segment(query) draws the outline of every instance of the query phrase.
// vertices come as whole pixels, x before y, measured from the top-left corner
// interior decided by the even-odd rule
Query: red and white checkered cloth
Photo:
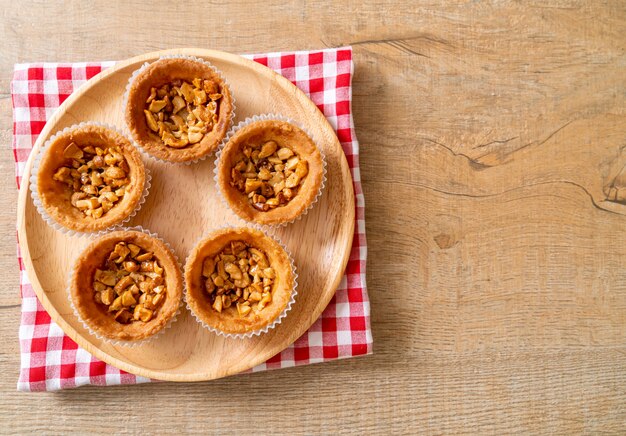
[[[351,109],[352,49],[347,47],[307,52],[287,52],[245,56],[276,71],[290,80],[310,97],[325,115],[337,133],[348,161],[353,176],[356,208],[356,220],[354,240],[347,268],[336,294],[322,315],[301,338],[282,352],[251,370],[256,371],[283,368],[372,353],[372,337],[370,327],[370,310],[365,280],[366,252],[364,201],[360,179],[358,142],[355,135]],[[151,381],[118,369],[96,359],[75,343],[53,322],[36,297],[26,273],[18,248],[22,315],[19,333],[21,353],[21,369],[17,388],[21,391],[46,391],[77,387],[85,384],[102,385],[130,384]],[[11,88],[14,122],[13,130],[14,134],[13,146],[16,165],[16,180],[19,188],[29,154],[41,130],[56,108],[77,88],[102,70],[112,66],[114,62],[59,64],[58,63],[16,64]]]

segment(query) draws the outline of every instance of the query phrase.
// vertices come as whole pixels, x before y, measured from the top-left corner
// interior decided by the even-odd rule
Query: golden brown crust
[[[250,332],[258,330],[274,321],[286,307],[291,297],[295,281],[290,259],[284,249],[275,241],[257,230],[248,228],[230,228],[213,232],[205,238],[191,251],[185,266],[186,299],[191,310],[206,324],[223,332],[237,334]],[[240,317],[234,305],[220,313],[212,309],[208,296],[205,290],[202,269],[204,258],[219,254],[226,244],[231,241],[242,241],[265,252],[272,268],[277,272],[272,293],[272,301],[259,313],[252,312],[245,318]]]
[[[219,162],[218,175],[218,184],[226,200],[237,215],[246,220],[269,225],[292,221],[303,213],[315,199],[319,191],[323,176],[323,161],[319,150],[311,138],[301,129],[287,122],[276,120],[267,120],[252,123],[237,131],[225,146]],[[308,173],[296,196],[284,206],[279,207],[265,211],[259,211],[252,206],[246,195],[230,185],[231,177],[231,169],[235,163],[236,156],[242,145],[247,142],[262,143],[273,139],[281,146],[287,146],[308,162]]]
[[[217,73],[207,65],[196,61],[178,58],[157,60],[151,64],[139,73],[131,85],[128,95],[128,102],[125,112],[125,120],[135,141],[140,144],[145,151],[157,158],[172,162],[189,162],[200,158],[210,153],[216,149],[225,136],[230,126],[231,116],[233,109],[230,89]],[[150,89],[171,82],[176,79],[182,79],[190,82],[195,78],[199,78],[212,80],[218,84],[222,97],[219,103],[219,114],[218,121],[211,132],[207,133],[199,143],[180,149],[173,148],[166,146],[160,138],[149,129],[145,120],[144,109],[146,100],[150,94]]]
[[[75,271],[70,284],[70,295],[75,306],[82,319],[97,333],[104,337],[115,340],[130,341],[135,341],[147,338],[162,330],[172,318],[179,308],[183,293],[183,282],[181,271],[174,255],[166,245],[160,240],[138,231],[116,231],[99,238],[89,245],[78,258],[75,265]],[[128,324],[118,323],[106,310],[105,306],[100,305],[94,301],[92,285],[96,269],[101,267],[104,260],[120,241],[134,244],[153,252],[165,271],[165,282],[167,290],[166,299],[155,317],[147,322],[136,322]]]
[[[82,232],[96,232],[110,227],[120,223],[134,211],[142,196],[146,180],[145,168],[139,152],[127,138],[115,131],[102,126],[85,125],[60,134],[50,143],[43,156],[40,163],[37,176],[37,184],[40,200],[46,212],[54,221],[71,230]],[[52,179],[56,170],[68,160],[63,155],[64,148],[72,142],[76,143],[79,147],[90,145],[105,148],[116,146],[120,147],[130,169],[129,177],[130,181],[122,200],[100,218],[87,217],[78,209],[73,206],[70,201],[71,193],[63,183]]]

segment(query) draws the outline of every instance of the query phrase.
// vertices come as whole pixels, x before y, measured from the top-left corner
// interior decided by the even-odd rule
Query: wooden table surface
[[[626,246],[622,241],[626,224],[626,4],[622,2],[553,1],[437,4],[413,1],[328,3],[314,0],[289,3],[238,1],[222,7],[216,2],[75,2],[61,6],[42,1],[19,3],[1,0],[0,99],[0,230],[0,337],[0,433],[64,432],[139,433],[144,431],[246,433],[617,433],[626,431]],[[87,387],[58,393],[28,394],[15,392],[19,363],[17,333],[19,322],[18,271],[15,253],[16,196],[11,140],[10,81],[14,62],[112,60],[160,49],[193,46],[243,53],[350,45],[354,46],[354,119],[361,146],[361,171],[365,195],[369,254],[367,279],[371,294],[374,356],[193,384],[164,383],[116,388]]]

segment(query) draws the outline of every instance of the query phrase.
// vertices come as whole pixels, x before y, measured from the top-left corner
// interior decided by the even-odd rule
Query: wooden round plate
[[[120,62],[96,76],[71,95],[47,122],[35,145],[26,168],[19,196],[18,213],[18,234],[25,266],[37,296],[54,321],[78,344],[99,359],[131,373],[162,380],[179,381],[209,380],[241,372],[263,362],[283,350],[303,334],[320,315],[336,291],[348,260],[354,232],[354,196],[349,168],[340,144],[331,126],[312,101],[286,79],[264,66],[233,54],[203,49],[182,49],[150,53]],[[33,156],[51,135],[68,126],[90,120],[112,124],[126,131],[122,111],[124,90],[131,73],[143,64],[169,54],[186,54],[204,58],[221,70],[230,85],[236,100],[236,123],[251,115],[272,112],[292,118],[307,128],[327,157],[327,183],[321,198],[311,211],[299,221],[277,230],[276,234],[290,250],[295,260],[299,276],[298,296],[292,310],[279,326],[265,335],[242,340],[223,338],[203,329],[185,309],[171,328],[152,342],[133,348],[110,345],[99,340],[86,331],[71,310],[66,289],[67,277],[74,259],[88,243],[87,238],[69,237],[47,226],[32,203],[28,182]],[[158,234],[171,244],[182,263],[202,235],[215,228],[235,223],[234,216],[218,199],[213,176],[214,160],[212,156],[197,165],[170,165],[144,159],[152,175],[152,186],[146,202],[128,226],[140,225]]]

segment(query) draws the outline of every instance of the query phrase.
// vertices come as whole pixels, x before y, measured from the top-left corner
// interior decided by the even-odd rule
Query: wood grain
[[[354,433],[619,434],[626,428],[626,276],[626,246],[620,242],[626,226],[625,205],[606,188],[622,185],[626,126],[625,82],[626,8],[621,1],[475,2],[380,1],[327,3],[305,0],[293,2],[230,2],[228,7],[208,4],[203,15],[183,4],[158,8],[140,3],[72,4],[59,8],[42,3],[5,6],[0,30],[5,37],[0,76],[0,122],[6,137],[11,127],[7,87],[14,61],[120,59],[156,48],[199,46],[243,53],[353,44],[355,63],[353,110],[361,151],[361,173],[365,195],[369,256],[367,277],[371,300],[375,355],[362,358],[186,385],[168,383],[111,389],[89,388],[56,394],[28,395],[13,393],[19,361],[16,336],[19,308],[2,308],[1,385],[0,415],[8,432],[55,431],[138,433],[167,422],[170,432]],[[10,148],[5,140],[2,156],[2,187],[0,223],[3,227],[2,264],[9,273],[0,278],[2,305],[17,304],[14,252],[15,199]],[[117,408],[135,404],[130,414],[102,429],[101,406]],[[217,32],[212,31],[215,22],[226,24]],[[152,414],[155,404],[162,414]]]

